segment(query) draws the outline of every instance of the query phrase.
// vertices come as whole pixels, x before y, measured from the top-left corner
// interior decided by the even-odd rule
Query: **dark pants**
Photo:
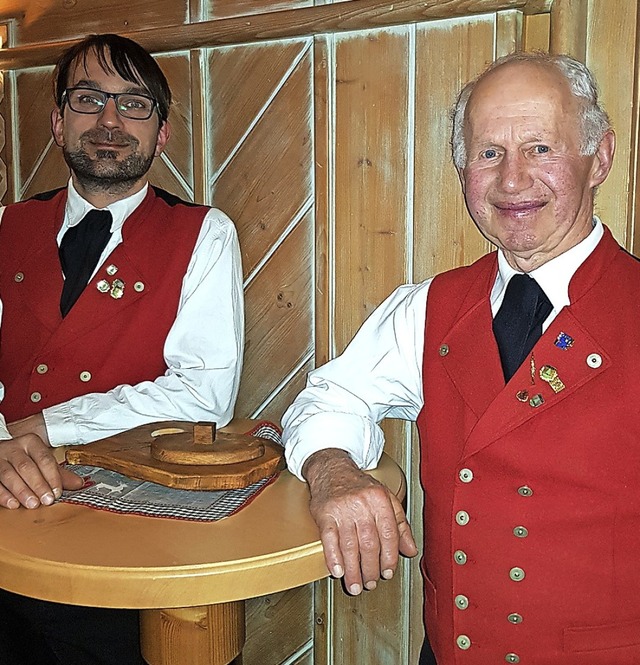
[[[0,590],[0,665],[144,665],[139,646],[139,612],[132,610],[120,610],[64,605],[25,597]]]
[[[419,665],[437,665],[435,658],[429,643],[428,638],[425,638],[421,652],[420,657]]]

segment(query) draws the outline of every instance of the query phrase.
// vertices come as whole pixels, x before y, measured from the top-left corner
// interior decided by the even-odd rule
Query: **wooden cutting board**
[[[70,463],[96,466],[115,471],[134,479],[149,481],[173,488],[197,490],[218,490],[242,488],[271,475],[284,468],[285,464],[282,446],[270,440],[244,434],[217,432],[215,423],[198,423],[174,421],[165,421],[141,426],[87,445],[68,447],[65,460]]]

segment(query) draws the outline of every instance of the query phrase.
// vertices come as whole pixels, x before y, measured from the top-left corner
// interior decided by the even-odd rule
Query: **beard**
[[[81,185],[88,191],[96,193],[107,192],[114,194],[125,193],[148,172],[155,156],[138,153],[139,141],[133,136],[117,131],[112,132],[101,129],[96,129],[85,132],[80,136],[79,145],[75,150],[70,150],[67,145],[63,146],[63,153],[65,161]],[[95,151],[95,157],[91,157],[85,147],[86,143],[114,144],[113,150],[103,148]],[[119,150],[128,145],[131,149],[131,153],[123,159],[119,159]]]

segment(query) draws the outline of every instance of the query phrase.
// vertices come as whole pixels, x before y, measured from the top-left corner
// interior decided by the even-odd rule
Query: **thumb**
[[[62,484],[63,489],[71,490],[75,490],[79,489],[83,486],[84,482],[83,478],[64,466],[60,466],[60,473]]]

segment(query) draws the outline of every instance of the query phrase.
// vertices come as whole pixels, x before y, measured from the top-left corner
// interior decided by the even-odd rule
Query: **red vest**
[[[526,665],[638,665],[640,661],[640,274],[640,263],[618,246],[607,229],[604,237],[570,282],[570,307],[563,309],[534,348],[535,374],[526,361],[505,387],[494,337],[489,297],[498,266],[495,253],[477,263],[436,277],[429,290],[423,368],[425,406],[418,419],[421,442],[421,478],[425,492],[424,527],[425,622],[439,665],[486,665],[505,662]],[[564,387],[557,392],[539,376],[544,365],[554,367]]]
[[[56,238],[64,217],[66,189],[51,193],[46,200],[34,199],[7,206],[0,224],[0,292],[4,305],[0,339],[0,378],[5,386],[5,398],[1,407],[8,422],[36,413],[45,408],[89,392],[104,392],[120,384],[133,384],[157,378],[167,369],[163,354],[165,340],[176,316],[182,284],[207,208],[184,203],[162,191],[150,187],[146,198],[126,221],[122,229],[123,239],[87,286],[67,316],[62,320],[59,306],[63,283]],[[115,280],[124,282],[124,290],[119,298],[118,284]]]

